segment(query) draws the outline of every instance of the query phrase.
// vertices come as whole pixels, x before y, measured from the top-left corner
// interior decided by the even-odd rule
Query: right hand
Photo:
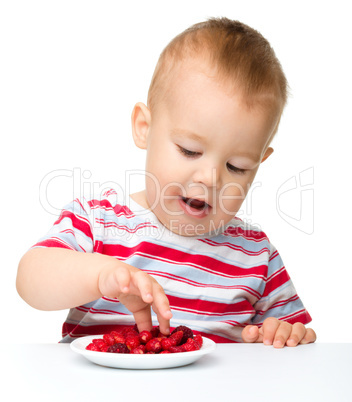
[[[160,330],[163,334],[168,335],[170,331],[170,320],[172,316],[168,299],[159,283],[151,276],[135,267],[117,260],[118,265],[103,268],[99,276],[98,282],[99,292],[104,296],[118,299],[133,315],[139,331],[148,330],[152,330],[151,307],[156,314],[159,324]]]

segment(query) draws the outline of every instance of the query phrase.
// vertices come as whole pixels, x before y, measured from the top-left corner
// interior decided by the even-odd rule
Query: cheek
[[[164,155],[150,155],[150,158],[147,162],[146,171],[146,186],[150,202],[153,198],[153,202],[161,197],[177,195],[185,193],[184,189],[181,170],[179,164],[173,163],[173,161]]]
[[[250,186],[249,182],[246,180],[240,180],[235,183],[228,183],[221,189],[219,197],[219,202],[220,210],[224,213],[228,214],[232,214],[237,213],[243,202],[249,190]]]

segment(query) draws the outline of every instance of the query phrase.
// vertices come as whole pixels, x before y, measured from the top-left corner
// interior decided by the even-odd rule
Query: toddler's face
[[[147,155],[146,168],[147,174],[144,206],[151,208],[161,222],[172,232],[186,236],[193,236],[215,231],[228,223],[239,210],[244,200],[261,162],[271,154],[272,150],[268,145],[279,118],[255,107],[249,111],[242,102],[239,95],[231,94],[213,78],[200,69],[196,69],[186,65],[180,68],[173,80],[175,84],[168,93],[166,101],[162,102],[153,113],[147,132],[146,143]]]

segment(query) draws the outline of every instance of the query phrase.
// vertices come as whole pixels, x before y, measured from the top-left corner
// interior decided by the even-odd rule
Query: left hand
[[[272,317],[265,319],[261,328],[254,325],[249,325],[244,328],[242,332],[242,340],[247,343],[262,342],[266,345],[272,345],[276,348],[281,348],[285,346],[293,347],[302,344],[313,343],[316,339],[316,335],[313,329],[307,328],[301,323],[290,324]]]

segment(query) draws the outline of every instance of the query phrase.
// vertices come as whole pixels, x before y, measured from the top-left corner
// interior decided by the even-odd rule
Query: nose
[[[196,183],[200,183],[204,185],[209,188],[220,188],[221,184],[220,173],[220,168],[214,164],[211,164],[199,163],[199,166],[197,163],[197,167],[193,175],[193,182]]]

